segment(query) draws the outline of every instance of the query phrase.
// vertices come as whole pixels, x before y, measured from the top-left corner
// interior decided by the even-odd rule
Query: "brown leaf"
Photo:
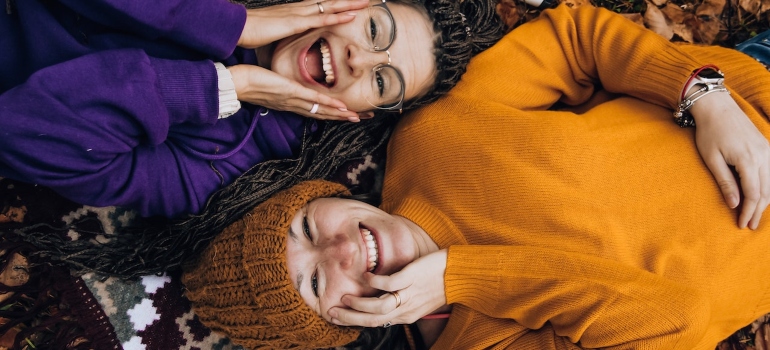
[[[17,253],[14,253],[4,270],[0,274],[0,283],[14,287],[23,285],[29,280],[29,266],[27,258]]]
[[[641,13],[622,13],[621,15],[625,17],[635,23],[639,25],[644,26],[644,22],[643,17]]]
[[[668,40],[672,38],[674,33],[670,23],[664,14],[655,5],[648,1],[647,1],[647,8],[644,14],[644,22],[647,28],[659,34]]]
[[[759,10],[759,14],[762,14],[769,10],[770,10],[770,0],[761,0],[761,5]]]
[[[14,343],[16,335],[20,332],[19,326],[17,326],[10,329],[0,337],[0,349],[6,348],[9,349],[13,348]],[[8,319],[0,318],[0,324],[4,324],[7,323]]]
[[[501,17],[503,22],[505,26],[508,30],[512,29],[519,21],[521,17],[515,3],[511,0],[500,0],[496,6],[496,10],[497,14]]]
[[[739,4],[740,8],[749,13],[757,13],[758,10],[761,5],[761,1],[759,0],[739,0]]]
[[[705,0],[696,8],[695,15],[699,17],[702,16],[707,16],[717,18],[721,15],[723,11],[726,4],[726,0]]]
[[[667,0],[651,0],[651,1],[655,6],[660,8],[660,7],[664,5],[669,1]]]
[[[691,26],[692,30],[693,42],[708,44],[712,44],[719,33],[721,28],[721,23],[717,17],[700,16],[695,18],[693,25]]]
[[[586,2],[586,0],[563,0],[562,3],[564,3],[571,8],[577,8],[585,4]]]
[[[676,24],[672,25],[672,29],[674,34],[675,34],[681,38],[685,41],[690,43],[694,42],[693,27],[685,22],[681,24]]]
[[[23,222],[25,216],[27,212],[27,208],[24,206],[19,207],[7,207],[6,210],[0,213],[0,223],[18,222],[19,223]]]
[[[692,15],[684,11],[681,7],[676,5],[672,3],[668,3],[665,7],[661,8],[661,12],[673,23],[678,24],[684,23],[687,18],[692,16]]]

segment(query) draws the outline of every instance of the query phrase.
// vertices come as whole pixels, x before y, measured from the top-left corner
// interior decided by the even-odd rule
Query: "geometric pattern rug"
[[[172,349],[225,350],[239,350],[244,348],[233,344],[226,337],[212,332],[201,324],[191,310],[190,302],[184,298],[179,271],[160,276],[147,276],[135,281],[128,281],[116,278],[107,278],[91,273],[76,277],[64,277],[67,290],[77,291],[61,296],[68,309],[80,308],[78,312],[72,311],[80,326],[88,330],[89,349],[166,350]],[[44,188],[0,178],[0,229],[43,222],[58,226],[83,217],[97,218],[105,231],[109,233],[117,227],[128,225],[134,217],[134,213],[117,207],[98,207],[82,206],[71,202]],[[329,179],[351,186],[356,185],[360,188],[379,189],[383,172],[379,163],[384,162],[383,152],[376,153],[349,163]],[[73,232],[69,232],[71,240],[80,238]],[[0,326],[4,322],[0,316]],[[4,346],[0,340],[0,350]]]

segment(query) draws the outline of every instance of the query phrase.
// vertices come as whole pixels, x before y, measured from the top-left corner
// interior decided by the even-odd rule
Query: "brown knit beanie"
[[[214,239],[195,263],[185,266],[182,281],[186,288],[186,296],[192,303],[193,309],[203,324],[215,331],[223,332],[235,343],[251,349],[271,349],[316,348],[340,346],[350,343],[358,337],[361,329],[337,326],[327,322],[307,305],[291,282],[287,268],[286,243],[291,220],[299,209],[314,199],[349,194],[344,185],[321,180],[314,180],[301,183],[289,189],[276,194],[258,206],[250,213],[228,227]]]

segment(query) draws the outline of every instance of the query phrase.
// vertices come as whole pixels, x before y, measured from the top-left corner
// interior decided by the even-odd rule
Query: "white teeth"
[[[334,84],[335,78],[331,63],[330,50],[328,45],[325,40],[321,40],[320,45],[320,51],[322,55],[322,63],[323,69],[326,75],[325,80],[327,84]]]
[[[378,248],[373,236],[370,230],[363,228],[362,227],[361,231],[363,235],[365,243],[367,247],[368,259],[368,271],[370,272],[374,270],[377,266],[378,262]]]

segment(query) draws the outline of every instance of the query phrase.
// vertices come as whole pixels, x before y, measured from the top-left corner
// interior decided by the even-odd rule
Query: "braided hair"
[[[299,158],[267,161],[259,164],[227,186],[212,195],[201,213],[178,219],[140,219],[136,225],[117,228],[114,234],[106,234],[98,221],[90,218],[80,219],[65,227],[54,227],[42,224],[13,229],[14,237],[35,245],[38,257],[65,264],[76,274],[90,272],[130,279],[180,268],[184,262],[198,255],[213,237],[277,191],[290,187],[305,180],[331,177],[338,168],[349,160],[362,158],[385,145],[397,119],[390,116],[381,116],[359,123],[321,122],[321,129],[312,134],[306,129]],[[502,23],[495,13],[494,0],[464,0],[461,4],[454,0],[393,0],[420,7],[424,6],[437,34],[435,52],[438,71],[434,89],[408,104],[410,109],[431,102],[446,92],[458,82],[472,56],[493,44],[503,33]],[[288,2],[285,0],[234,0],[250,8],[262,7]],[[104,236],[109,239],[89,239],[69,240],[64,233],[71,230],[79,232],[82,237]]]

